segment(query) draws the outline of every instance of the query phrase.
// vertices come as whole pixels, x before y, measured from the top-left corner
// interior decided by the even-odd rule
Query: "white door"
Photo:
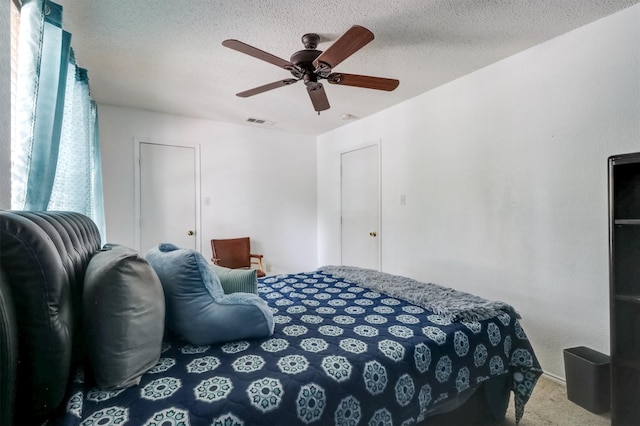
[[[198,249],[197,228],[198,221],[197,208],[198,173],[196,148],[192,146],[180,146],[140,142],[139,147],[139,250],[142,255],[160,243],[171,243],[182,248]]]
[[[346,265],[378,270],[380,266],[379,237],[379,173],[378,146],[374,145],[341,154],[341,204],[342,226],[342,242],[341,246],[342,264]]]

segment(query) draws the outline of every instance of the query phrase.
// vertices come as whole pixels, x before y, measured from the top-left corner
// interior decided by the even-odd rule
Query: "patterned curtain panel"
[[[72,52],[67,75],[64,108],[57,165],[50,198],[48,204],[48,210],[68,210],[84,213],[93,219],[101,230],[104,231],[104,213],[101,174],[101,162],[98,132],[97,105],[91,99],[89,93],[89,83],[86,70],[76,66],[74,57]]]
[[[90,96],[87,71],[77,66],[71,46],[71,34],[62,29],[62,6],[47,0],[24,0],[21,10],[17,97],[16,144],[12,149],[12,208],[19,210],[68,210],[86,214],[96,222],[104,239],[105,229],[101,167],[96,106]]]

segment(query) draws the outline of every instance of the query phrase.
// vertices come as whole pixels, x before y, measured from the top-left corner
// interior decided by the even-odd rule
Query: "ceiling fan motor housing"
[[[291,57],[291,63],[295,64],[298,69],[290,70],[292,74],[297,78],[303,77],[304,83],[309,87],[315,88],[317,85],[317,81],[318,77],[324,77],[316,74],[313,62],[323,51],[313,49],[305,49],[294,53]],[[298,70],[302,70],[302,77],[298,71]]]
[[[318,50],[312,49],[306,49],[295,52],[291,57],[290,61],[297,66],[306,70],[312,71],[314,70],[313,61],[323,52]]]

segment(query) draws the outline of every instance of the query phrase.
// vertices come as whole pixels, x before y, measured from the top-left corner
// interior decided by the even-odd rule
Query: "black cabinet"
[[[613,156],[609,158],[609,179],[610,295],[611,383],[612,425],[640,425],[640,153]]]

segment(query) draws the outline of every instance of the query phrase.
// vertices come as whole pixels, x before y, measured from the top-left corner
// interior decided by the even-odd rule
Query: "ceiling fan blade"
[[[286,69],[290,69],[295,68],[295,65],[290,62],[264,51],[234,39],[223,40],[222,45],[224,46],[248,55]]]
[[[326,93],[322,84],[318,82],[314,87],[307,86],[307,90],[309,94],[310,98],[315,110],[319,113],[330,108],[330,105]]]
[[[392,91],[397,88],[400,80],[385,78],[361,75],[340,73],[332,73],[327,77],[327,81],[332,84],[351,86],[388,91]]]
[[[236,94],[236,96],[243,97],[248,97],[265,92],[271,90],[288,85],[295,83],[300,80],[292,79],[284,79],[286,80],[281,80],[267,84],[251,89]]]
[[[316,58],[313,64],[316,69],[321,68],[333,68],[360,49],[373,40],[374,36],[372,32],[362,26],[354,25],[325,51]]]

